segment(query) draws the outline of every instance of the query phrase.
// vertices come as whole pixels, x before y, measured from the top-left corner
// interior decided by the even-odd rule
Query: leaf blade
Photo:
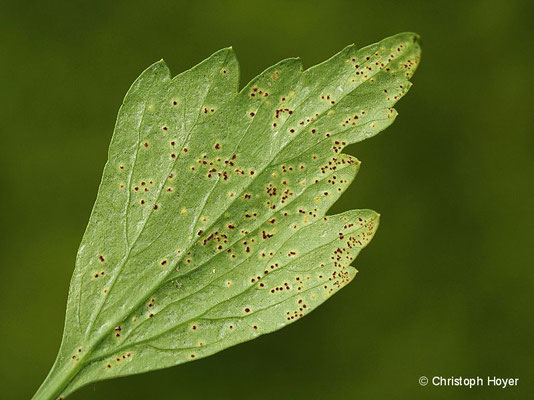
[[[323,63],[304,71],[298,59],[287,59],[269,68],[238,92],[239,69],[232,49],[223,49],[196,66],[172,79],[164,62],[154,63],[134,82],[121,107],[97,199],[78,254],[67,306],[66,327],[59,358],[84,365],[63,393],[68,394],[89,382],[170,366],[202,357],[289,324],[317,306],[355,277],[355,270],[349,264],[375,233],[379,215],[366,209],[325,217],[326,212],[355,177],[360,162],[341,152],[346,145],[368,138],[389,126],[397,115],[392,106],[409,90],[411,77],[421,54],[416,34],[400,34],[359,50],[351,45]]]

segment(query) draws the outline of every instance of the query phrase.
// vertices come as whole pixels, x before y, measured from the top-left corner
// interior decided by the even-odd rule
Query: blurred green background
[[[534,231],[534,100],[533,93],[534,41],[534,7],[526,1],[319,1],[145,1],[37,2],[20,0],[1,4],[0,13],[1,89],[0,228],[0,399],[26,399],[32,396],[53,363],[60,342],[67,292],[75,255],[96,194],[116,114],[127,88],[144,68],[163,57],[175,75],[221,48],[232,44],[241,62],[242,85],[269,65],[289,56],[300,56],[307,67],[323,60],[354,41],[360,47],[401,31],[417,31],[423,38],[423,59],[410,93],[396,106],[400,114],[395,124],[377,137],[347,149],[364,162],[357,180],[331,212],[355,208],[372,208],[382,213],[381,226],[372,243],[354,263],[361,272],[354,282],[305,319],[285,329],[203,359],[174,368],[91,385],[74,394],[71,399],[352,399],[534,399],[533,307],[534,303],[533,243]],[[509,389],[418,386],[420,375],[519,377],[519,387]]]

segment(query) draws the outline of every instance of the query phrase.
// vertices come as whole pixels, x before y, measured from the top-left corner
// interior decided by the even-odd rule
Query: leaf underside
[[[203,357],[283,327],[303,317],[354,278],[356,270],[349,264],[371,239],[378,225],[378,214],[369,210],[354,210],[338,215],[324,215],[355,177],[360,162],[341,151],[347,145],[371,137],[389,126],[397,116],[393,106],[409,89],[411,77],[420,59],[418,35],[406,32],[361,49],[349,46],[328,60],[304,71],[300,59],[287,59],[267,69],[238,92],[239,67],[232,48],[223,49],[191,69],[172,78],[164,61],[157,62],[142,73],[127,93],[118,116],[99,192],[78,253],[70,288],[63,341],[55,367],[72,364],[73,377],[61,393],[65,395],[90,382],[172,366]]]

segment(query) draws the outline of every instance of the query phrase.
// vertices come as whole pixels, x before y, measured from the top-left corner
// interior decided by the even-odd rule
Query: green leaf
[[[287,59],[266,70],[238,92],[239,67],[232,48],[220,50],[198,65],[172,79],[163,60],[145,70],[129,90],[120,109],[97,198],[79,250],[70,287],[63,340],[55,365],[35,398],[52,398],[66,395],[90,382],[163,368],[202,358],[241,342],[281,328],[306,315],[354,278],[356,271],[350,264],[372,237],[378,225],[378,214],[368,210],[355,210],[337,215],[324,215],[354,178],[360,162],[341,151],[346,146],[372,136],[389,126],[398,114],[392,107],[411,87],[409,80],[421,58],[417,35],[405,32],[359,50],[350,45],[325,62],[303,71],[300,59]]]

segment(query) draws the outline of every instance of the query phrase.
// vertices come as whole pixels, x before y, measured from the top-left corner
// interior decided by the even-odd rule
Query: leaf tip
[[[421,52],[422,41],[421,37],[418,33],[412,32],[406,32],[398,35],[403,40],[408,43],[412,45],[418,54],[419,53]]]
[[[224,53],[235,53],[235,51],[233,47],[234,46],[227,46],[229,47],[225,47],[220,50],[219,51],[219,52]]]

